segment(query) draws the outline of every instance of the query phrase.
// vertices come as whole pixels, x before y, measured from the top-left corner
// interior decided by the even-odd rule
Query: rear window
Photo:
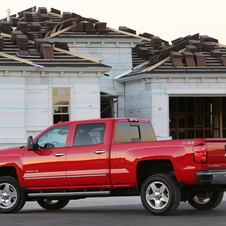
[[[116,125],[115,143],[132,143],[141,142],[156,141],[156,137],[153,129],[151,124],[150,123],[132,122],[118,122]]]

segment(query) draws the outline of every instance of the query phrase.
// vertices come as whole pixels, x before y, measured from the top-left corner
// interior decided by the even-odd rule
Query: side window
[[[54,128],[48,131],[38,138],[36,145],[37,145],[37,149],[49,149],[54,148],[65,147],[66,145],[66,141],[68,133],[69,127],[70,126],[60,126],[55,128]]]
[[[91,123],[89,124],[81,124],[77,125],[75,135],[74,142],[74,146],[82,146],[95,145],[100,144],[104,142],[104,138],[105,124],[103,123]]]
[[[150,123],[143,123],[131,122],[133,123],[127,122],[121,122],[117,123],[115,135],[115,143],[132,143],[141,142],[156,141],[156,137],[153,129]]]

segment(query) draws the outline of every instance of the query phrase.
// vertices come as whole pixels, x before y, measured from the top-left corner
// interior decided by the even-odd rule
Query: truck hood
[[[0,156],[4,154],[15,153],[17,153],[24,150],[24,147],[14,147],[12,148],[0,149]]]

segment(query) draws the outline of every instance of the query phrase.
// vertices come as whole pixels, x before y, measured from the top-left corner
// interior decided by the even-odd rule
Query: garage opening
[[[173,139],[200,138],[221,138],[226,137],[226,97],[170,97],[169,101],[170,121],[170,135]]]

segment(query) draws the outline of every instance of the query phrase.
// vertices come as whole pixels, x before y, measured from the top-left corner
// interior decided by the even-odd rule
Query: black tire
[[[167,215],[171,213],[177,209],[180,203],[181,199],[181,192],[179,187],[175,180],[170,175],[160,174],[156,174],[147,178],[143,184],[141,188],[141,200],[143,205],[147,211],[155,215]]]
[[[218,206],[221,202],[223,198],[224,194],[224,192],[222,191],[202,191],[195,193],[195,195],[188,200],[189,204],[193,207],[198,210],[210,210]]]
[[[63,208],[69,203],[70,199],[62,199],[56,200],[50,199],[46,198],[48,199],[38,199],[37,201],[39,205],[43,208],[47,210],[58,210]]]
[[[2,176],[4,177],[0,177],[0,213],[14,213],[19,211],[24,205],[27,199],[27,194],[24,192],[15,178],[10,176]]]

